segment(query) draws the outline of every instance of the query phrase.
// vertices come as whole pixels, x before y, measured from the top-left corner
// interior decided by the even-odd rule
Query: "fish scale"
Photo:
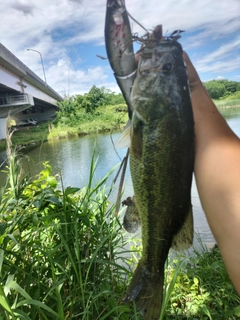
[[[180,181],[186,179],[179,172],[185,161],[183,157],[176,162],[171,161],[176,158],[176,154],[179,154],[178,149],[180,150],[178,137],[180,133],[178,127],[169,114],[169,120],[165,119],[159,120],[148,126],[142,126],[143,145],[142,156],[141,158],[136,157],[131,147],[130,151],[130,162],[131,174],[133,182],[135,195],[135,200],[138,212],[149,212],[153,214],[143,214],[140,215],[141,223],[144,227],[142,231],[143,235],[143,242],[149,244],[148,238],[148,234],[165,241],[169,242],[176,231],[169,229],[175,225],[171,225],[171,220],[179,218],[178,224],[183,223],[185,218],[179,211],[179,207],[182,207],[185,214],[189,208],[190,198],[190,193],[185,195],[184,185],[185,181]],[[172,137],[174,126],[175,128],[176,141],[169,141],[169,137]],[[168,235],[160,234],[159,230],[165,230]],[[157,229],[157,237],[155,232],[148,232]],[[187,178],[190,184],[191,174]],[[144,247],[143,256],[147,250]],[[157,217],[153,213],[157,210]],[[175,183],[175,179],[178,179],[178,184]],[[154,251],[157,252],[155,243]],[[159,257],[159,252],[154,255]]]

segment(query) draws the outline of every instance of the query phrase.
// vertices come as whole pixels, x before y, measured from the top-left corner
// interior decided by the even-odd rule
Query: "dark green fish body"
[[[137,75],[132,89],[131,100],[133,111],[131,130],[130,167],[134,190],[134,199],[142,226],[142,238],[143,252],[124,301],[135,301],[141,313],[146,320],[158,319],[161,311],[163,284],[164,280],[164,265],[171,246],[178,246],[178,240],[187,248],[191,245],[193,233],[191,206],[191,187],[194,157],[194,126],[186,67],[182,58],[182,50],[180,44],[175,41],[164,39],[160,39],[145,44],[140,57]]]
[[[193,119],[186,67],[182,58],[182,48],[176,40],[184,30],[176,30],[168,37],[162,37],[162,27],[157,25],[152,34],[147,33],[143,38],[137,38],[136,34],[133,38],[142,41],[143,45],[140,51],[137,74],[132,42],[132,35],[127,11],[124,0],[107,0],[105,31],[106,51],[117,81],[127,103],[131,125],[130,144],[130,167],[134,190],[134,197],[126,199],[123,204],[127,206],[124,222],[124,228],[130,232],[135,232],[140,223],[142,227],[142,237],[143,253],[126,294],[125,301],[135,301],[138,308],[145,320],[158,320],[161,311],[164,280],[164,266],[170,247],[181,249],[191,246],[193,235],[193,226],[190,197],[194,156],[194,128]],[[125,134],[122,144],[129,145]]]

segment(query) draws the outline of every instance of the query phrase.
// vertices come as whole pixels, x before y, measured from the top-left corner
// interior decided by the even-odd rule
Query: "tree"
[[[240,91],[240,82],[237,83],[236,91]]]
[[[117,94],[108,89],[104,87],[99,88],[93,85],[89,92],[82,95],[78,94],[70,97],[65,97],[64,101],[58,103],[59,108],[58,115],[58,120],[62,119],[66,124],[70,118],[74,116],[77,120],[77,116],[81,110],[79,109],[84,109],[86,113],[94,113],[99,106],[109,105],[113,105],[126,104],[122,94],[120,93]]]
[[[109,105],[113,105],[124,104],[126,103],[122,94],[123,93],[118,93],[112,92],[112,91],[108,89],[104,89],[105,96],[106,102]]]
[[[227,91],[233,93],[237,91],[238,82],[234,81],[226,81],[225,83],[225,87]]]
[[[87,112],[94,113],[96,109],[100,106],[105,104],[106,102],[105,93],[104,95],[104,90],[102,87],[101,89],[93,85],[89,92],[89,93],[84,94],[82,102],[82,106],[85,110]]]
[[[215,99],[219,99],[221,97],[230,95],[236,92],[236,91],[240,91],[240,84],[239,82],[226,79],[223,79],[219,80],[212,80],[203,83],[211,98]]]
[[[212,81],[205,82],[203,83],[208,93],[212,99],[218,99],[223,96],[224,96],[225,92],[226,92],[225,85],[216,80],[210,80]]]
[[[75,114],[75,106],[76,108],[75,101],[75,97],[73,96],[71,97],[69,97],[62,101],[57,103],[57,104],[59,108],[58,115],[60,118],[63,117],[68,117],[72,114],[76,115]]]

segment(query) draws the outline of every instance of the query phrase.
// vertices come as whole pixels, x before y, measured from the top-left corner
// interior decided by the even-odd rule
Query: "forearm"
[[[218,111],[216,107],[208,95],[205,89],[199,81],[198,88],[192,91],[192,101],[195,124],[196,145],[195,156],[195,165],[194,172],[198,190],[202,205],[205,212],[212,231],[217,241],[229,274],[238,292],[240,293],[240,144],[239,140],[229,127],[225,120]]]
[[[240,294],[240,142],[239,138],[235,135],[219,112],[203,86],[195,69],[185,51],[183,57],[187,65],[189,77],[195,126],[195,159],[194,172],[199,195],[204,210],[210,226],[219,246],[222,256],[231,279],[239,294]]]

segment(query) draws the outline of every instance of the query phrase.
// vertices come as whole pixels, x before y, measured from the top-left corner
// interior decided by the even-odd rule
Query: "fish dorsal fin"
[[[131,141],[130,136],[130,132],[131,128],[129,125],[123,132],[118,140],[117,139],[116,146],[118,148],[125,148],[130,147]]]
[[[182,227],[178,232],[173,238],[171,247],[175,250],[179,251],[188,249],[192,244],[193,242],[193,236],[194,232],[192,231],[194,230],[193,225],[193,220],[192,205],[190,205],[189,211],[187,215],[186,219]]]

